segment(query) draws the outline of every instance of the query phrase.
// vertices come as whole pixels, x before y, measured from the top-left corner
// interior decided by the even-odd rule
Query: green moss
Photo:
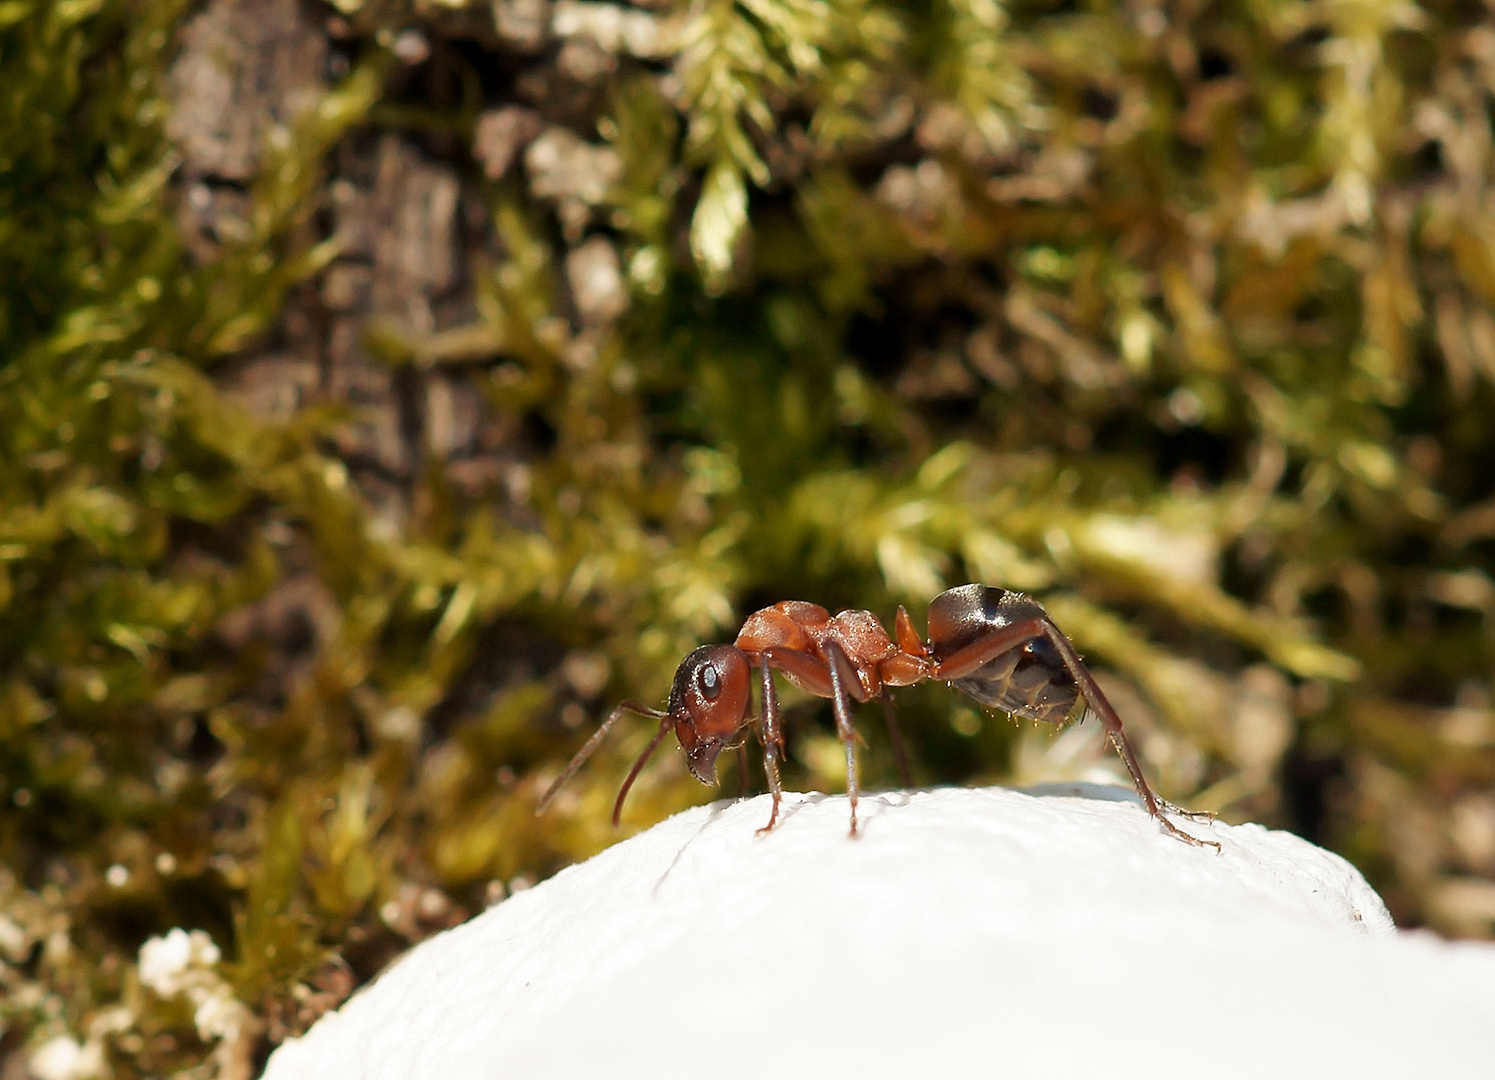
[[[1250,7],[1062,10],[977,3],[677,4],[641,57],[622,53],[588,86],[553,41],[536,52],[490,21],[490,7],[345,3],[347,72],[260,156],[240,236],[193,255],[177,229],[185,179],[166,133],[165,69],[189,6],[176,0],[7,1],[0,5],[0,831],[5,956],[0,1014],[20,1045],[65,1036],[102,1053],[116,1076],[240,1074],[410,943],[615,838],[606,821],[618,781],[651,732],[619,729],[548,816],[533,816],[534,798],[613,700],[662,698],[675,662],[698,642],[728,639],[751,608],[786,597],[918,614],[941,587],[975,579],[1036,592],[1114,688],[1162,787],[1181,802],[1294,827],[1357,858],[1406,920],[1488,935],[1445,885],[1495,871],[1479,840],[1495,753],[1489,634],[1495,243],[1483,223],[1490,150],[1469,136],[1486,72],[1452,13]],[[336,448],[359,403],[323,400],[272,420],[227,391],[233,365],[285,341],[342,252],[326,227],[343,150],[394,132],[462,179],[472,209],[460,318],[426,335],[386,318],[362,325],[367,353],[411,385],[450,379],[506,425],[505,484],[472,490],[429,444],[399,485],[403,517],[372,508],[380,478]],[[467,155],[479,95],[500,106],[523,76],[577,92],[534,107],[619,162],[601,202],[560,210],[522,160],[491,182]],[[1037,779],[1068,769],[1039,737],[927,686],[899,698],[919,781]],[[179,992],[140,984],[139,946],[175,927],[208,930],[224,955]],[[823,705],[791,696],[789,785],[837,786]],[[585,316],[567,271],[582,242],[602,238],[617,257],[627,312]],[[631,828],[709,796],[667,755],[642,777],[625,816]],[[289,587],[315,624],[298,647],[259,603]],[[198,1032],[189,1005],[194,993],[237,995],[234,1030]],[[416,27],[433,52],[429,80],[401,66],[395,33]],[[868,783],[895,783],[885,736],[868,724]]]

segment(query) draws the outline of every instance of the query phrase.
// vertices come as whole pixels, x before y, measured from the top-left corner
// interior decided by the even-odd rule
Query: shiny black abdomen
[[[950,684],[982,703],[1017,716],[1058,724],[1072,717],[1081,701],[1078,687],[1053,644],[1045,637],[1038,637],[993,658],[970,675],[954,680]],[[936,660],[943,660],[992,631],[1028,619],[1048,619],[1040,603],[1022,594],[974,583],[945,591],[930,604],[929,620],[931,649]]]

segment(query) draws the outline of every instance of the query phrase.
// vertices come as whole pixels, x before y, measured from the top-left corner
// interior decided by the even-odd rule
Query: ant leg
[[[1159,806],[1164,812],[1193,821],[1204,823],[1211,823],[1217,819],[1217,815],[1208,811],[1193,811],[1180,807],[1165,799],[1160,795],[1156,795],[1156,800]]]
[[[865,700],[856,669],[840,645],[832,639],[822,647],[828,661],[824,661],[804,651],[778,646],[770,646],[757,652],[757,662],[764,669],[776,669],[786,671],[800,687],[815,695],[831,698],[837,722],[838,735],[846,746],[848,773],[848,793],[851,804],[851,835],[856,836],[856,807],[858,796],[855,748],[858,737],[851,720],[850,703],[851,699]],[[773,731],[778,733],[776,700],[771,695],[765,699],[765,716],[769,713],[768,701],[775,701]],[[765,675],[765,688],[770,684],[769,676]]]
[[[1124,732],[1121,719],[1081,660],[1070,641],[1047,616],[1023,619],[994,630],[982,639],[960,649],[934,666],[934,677],[947,680],[963,678],[996,657],[1039,637],[1045,637],[1052,643],[1091,711],[1097,715],[1128,771],[1148,813],[1171,835],[1191,845],[1221,849],[1218,843],[1200,840],[1178,829],[1165,815],[1166,810],[1177,809],[1154,793],[1144,776],[1134,751]]]
[[[748,756],[745,740],[737,745],[738,759],[737,763],[739,772],[738,801],[746,798],[748,790]]]
[[[779,813],[782,795],[779,773],[779,761],[785,757],[784,736],[772,671],[776,669],[788,672],[801,687],[818,696],[831,696],[833,681],[823,663],[805,652],[781,646],[768,646],[755,655],[762,674],[765,753],[765,769],[773,799],[770,822],[758,832],[763,833],[772,829]]]
[[[1213,847],[1218,854],[1222,849],[1217,842],[1200,840],[1177,828],[1167,817],[1165,811],[1179,809],[1155,794],[1146,780],[1134,751],[1124,732],[1121,719],[1081,660],[1066,636],[1048,619],[1038,620],[1043,633],[1055,647],[1088,704],[1102,722],[1113,745],[1126,766],[1149,814],[1172,836],[1193,846]]]
[[[761,669],[764,727],[765,771],[772,799],[771,815],[768,824],[758,830],[759,834],[766,833],[773,828],[779,814],[782,793],[778,761],[785,750],[776,693],[771,669],[767,660],[762,660]]]
[[[903,785],[907,788],[914,787],[905,748],[895,716],[891,691],[885,687],[882,696],[885,718],[889,733],[896,766]]]
[[[839,736],[845,745],[847,772],[847,790],[851,811],[850,836],[857,836],[857,823],[858,781],[855,752],[857,735],[851,718],[849,686],[858,684],[854,667],[837,641],[829,640],[824,644],[832,685],[832,703]]]
[[[579,769],[597,748],[620,717],[627,712],[664,721],[669,717],[667,713],[631,700],[620,703],[614,708],[606,719],[572,758],[560,775],[542,795],[535,808],[536,817],[543,814],[561,788]],[[657,740],[650,748],[650,753],[656,744]]]

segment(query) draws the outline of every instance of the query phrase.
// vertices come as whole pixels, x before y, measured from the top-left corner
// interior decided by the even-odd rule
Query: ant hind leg
[[[1208,811],[1197,811],[1185,809],[1155,794],[1155,798],[1160,810],[1188,820],[1204,823],[1211,823],[1216,820],[1216,815]]]

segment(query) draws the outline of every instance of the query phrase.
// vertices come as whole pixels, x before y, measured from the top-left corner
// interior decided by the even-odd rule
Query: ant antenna
[[[620,789],[613,809],[612,824],[615,828],[619,825],[622,806],[631,787],[645,764],[660,744],[673,722],[668,713],[660,713],[661,721],[656,734],[634,764]]]
[[[575,774],[598,747],[619,718],[626,712],[658,719],[662,722],[659,731],[634,766],[623,786],[614,809],[613,824],[617,826],[623,800],[642,766],[662,740],[669,723],[669,714],[630,700],[619,704],[567,764],[559,776],[542,795],[535,807],[536,817],[544,813],[559,791]]]

